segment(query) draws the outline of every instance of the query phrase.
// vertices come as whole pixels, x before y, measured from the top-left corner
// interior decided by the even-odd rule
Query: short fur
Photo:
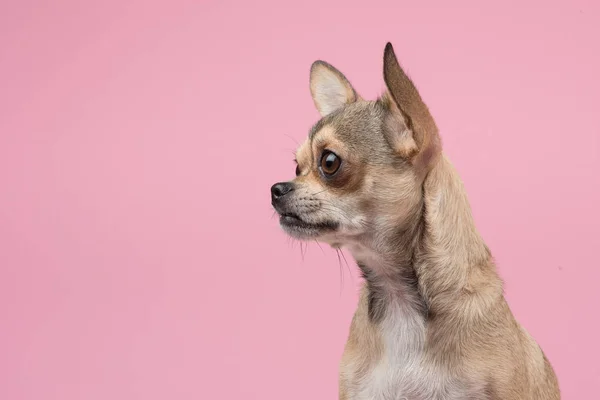
[[[340,399],[399,399],[555,400],[560,398],[556,376],[542,350],[514,318],[503,295],[503,284],[497,273],[491,254],[475,227],[467,198],[460,178],[442,151],[437,127],[418,91],[398,63],[392,47],[389,43],[384,52],[384,75],[387,91],[377,101],[363,101],[341,72],[320,60],[311,67],[311,93],[322,118],[312,129],[307,140],[297,151],[298,175],[292,182],[273,186],[272,203],[281,216],[281,226],[294,238],[326,242],[336,248],[347,247],[357,262],[365,280],[340,367]],[[324,172],[322,160],[324,152],[334,152],[341,161],[339,169],[330,175]]]

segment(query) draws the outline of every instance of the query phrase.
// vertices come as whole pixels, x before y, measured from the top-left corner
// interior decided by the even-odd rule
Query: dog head
[[[436,125],[413,83],[399,65],[392,46],[388,42],[384,54],[384,79],[387,89],[381,97],[374,101],[364,101],[343,74],[326,62],[316,60],[310,70],[310,89],[315,104],[322,117],[311,129],[307,139],[298,149],[296,155],[296,177],[292,181],[277,183],[271,187],[272,205],[279,214],[281,227],[291,236],[303,240],[317,240],[339,248],[355,241],[363,241],[368,237],[403,228],[420,209],[422,202],[422,183],[430,167],[442,152]]]

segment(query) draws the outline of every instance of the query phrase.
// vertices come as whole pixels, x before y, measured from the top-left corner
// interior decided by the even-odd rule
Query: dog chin
[[[335,222],[321,222],[317,223],[307,222],[298,216],[289,214],[280,215],[280,225],[285,232],[292,237],[302,240],[315,240],[329,233],[335,232],[338,226]]]

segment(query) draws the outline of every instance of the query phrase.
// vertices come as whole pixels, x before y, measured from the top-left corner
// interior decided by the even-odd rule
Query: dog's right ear
[[[323,61],[316,61],[311,65],[310,78],[310,90],[316,107],[322,117],[324,117],[345,105],[357,101],[359,97],[350,83],[342,73],[329,64]]]
[[[382,99],[391,112],[391,117],[388,122],[391,133],[390,141],[395,149],[403,156],[412,160],[413,164],[426,168],[433,159],[441,153],[441,144],[437,127],[434,120],[414,84],[401,67],[396,57],[391,43],[387,43],[384,54],[384,78],[387,90]]]

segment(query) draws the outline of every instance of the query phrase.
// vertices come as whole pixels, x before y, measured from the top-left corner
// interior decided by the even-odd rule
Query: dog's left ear
[[[350,83],[344,75],[331,65],[323,61],[316,61],[311,65],[310,78],[310,89],[315,105],[322,117],[324,117],[345,105],[357,101],[359,97]]]
[[[382,100],[390,112],[387,123],[388,139],[397,152],[406,158],[411,159],[416,166],[427,167],[436,156],[441,153],[441,143],[435,122],[414,84],[401,67],[396,57],[391,43],[387,43],[384,54],[384,78],[387,88]]]

